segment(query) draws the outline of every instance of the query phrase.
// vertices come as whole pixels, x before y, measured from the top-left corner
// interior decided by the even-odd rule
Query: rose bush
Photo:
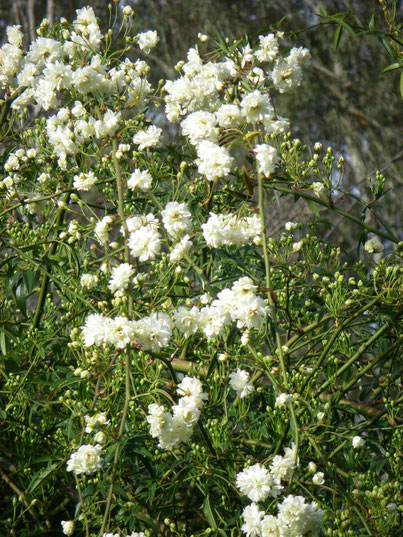
[[[275,30],[254,40],[220,41],[204,56],[205,38],[177,65],[178,79],[150,86],[145,56],[159,41],[154,30],[130,36],[132,10],[114,7],[109,30],[103,36],[91,6],[79,10],[73,23],[63,20],[51,27],[44,20],[27,52],[21,49],[22,36],[18,26],[7,29],[8,41],[0,50],[2,101],[2,161],[0,221],[2,300],[0,334],[2,357],[1,468],[4,490],[2,527],[8,535],[120,535],[295,537],[306,535],[398,535],[402,510],[397,462],[401,443],[399,350],[402,338],[399,329],[402,272],[399,262],[403,245],[377,214],[386,179],[379,173],[368,183],[374,200],[362,203],[362,215],[348,214],[338,207],[341,199],[352,195],[343,185],[344,161],[317,143],[310,149],[293,137],[289,122],[276,111],[276,93],[290,93],[302,84],[303,67],[309,65],[309,50],[282,47],[283,34]],[[270,215],[273,196],[287,196],[310,204],[312,220],[286,223],[283,234],[272,236]],[[357,252],[346,252],[324,239],[324,227],[337,228],[336,216],[348,220],[357,239]],[[329,220],[322,222],[317,208],[328,208]]]

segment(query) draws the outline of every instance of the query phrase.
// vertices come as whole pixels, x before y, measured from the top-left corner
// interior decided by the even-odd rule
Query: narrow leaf
[[[373,14],[370,20],[369,25],[369,29],[372,33],[373,32],[375,27],[374,24],[374,14]]]
[[[319,212],[317,205],[314,201],[310,200],[307,200],[307,202],[311,210],[315,215],[318,219],[320,215]]]
[[[386,39],[384,38],[380,38],[380,40],[383,46],[391,58],[395,59],[393,52],[390,47]]]
[[[249,195],[252,196],[254,191],[253,184],[251,180],[247,170],[245,166],[243,166],[242,169],[242,171],[244,183]]]
[[[337,50],[341,37],[342,33],[342,29],[343,29],[341,25],[339,25],[336,30],[335,32],[334,39],[334,51],[338,51]]]
[[[403,64],[399,63],[396,62],[396,63],[391,64],[384,68],[381,72],[382,73],[384,73],[401,68],[403,67]]]
[[[209,499],[209,496],[207,495],[203,503],[203,511],[205,515],[208,522],[213,529],[216,529],[217,527],[213,513],[211,507]]]

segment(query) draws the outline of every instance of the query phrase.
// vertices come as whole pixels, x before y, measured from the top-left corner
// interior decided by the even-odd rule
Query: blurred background
[[[126,0],[118,5],[130,5],[134,10],[134,33],[151,29],[158,30],[160,42],[150,55],[144,57],[152,68],[151,78],[155,83],[162,78],[175,78],[174,64],[186,57],[186,51],[198,41],[200,51],[212,50],[217,32],[231,39],[247,35],[254,42],[259,33],[269,32],[271,26],[281,21],[279,29],[285,32],[283,44],[310,48],[313,63],[305,71],[303,85],[292,95],[276,96],[276,106],[282,114],[290,119],[293,135],[311,146],[319,140],[325,148],[331,144],[337,156],[343,155],[346,162],[346,174],[343,187],[371,202],[367,179],[379,169],[387,177],[386,188],[391,188],[384,202],[387,206],[386,223],[396,229],[401,211],[401,180],[399,174],[403,161],[402,137],[403,115],[399,85],[400,69],[382,73],[383,69],[393,62],[387,48],[403,63],[402,47],[395,41],[367,35],[355,36],[343,29],[336,51],[334,41],[337,24],[327,23],[320,24],[319,11],[322,7],[329,13],[351,12],[346,20],[351,24],[367,29],[372,24],[376,31],[394,33],[400,39],[398,24],[402,22],[402,8],[399,0],[132,0]],[[109,17],[108,3],[103,0],[0,0],[0,32],[4,41],[6,25],[20,24],[25,32],[26,46],[36,37],[35,30],[44,16],[51,22],[64,17],[71,22],[75,16],[75,10],[88,4],[94,8],[103,30],[107,29]],[[302,202],[288,207],[274,199],[272,215],[273,233],[280,232],[286,220],[303,220],[306,205]],[[355,202],[339,200],[340,207],[359,216],[362,209]],[[347,224],[340,220],[339,228],[347,249],[354,247],[349,242],[349,230],[342,227]],[[209,41],[203,45],[197,38],[199,32],[209,35]],[[138,56],[138,48],[133,46],[133,57]]]

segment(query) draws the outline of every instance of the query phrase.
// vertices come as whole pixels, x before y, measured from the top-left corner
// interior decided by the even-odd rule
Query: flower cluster
[[[265,301],[255,294],[257,288],[249,277],[242,277],[233,284],[232,288],[227,288],[218,293],[217,298],[210,304],[200,309],[194,306],[189,310],[183,307],[180,307],[174,311],[175,325],[178,330],[186,337],[188,337],[200,329],[208,339],[213,339],[221,335],[225,327],[232,322],[236,322],[238,328],[258,328],[263,322],[266,315],[266,308]]]
[[[300,537],[310,531],[316,535],[323,516],[323,511],[318,508],[316,503],[307,504],[304,497],[289,495],[278,506],[278,516],[269,515],[259,509],[257,502],[262,502],[270,496],[274,498],[278,497],[284,488],[282,481],[290,479],[294,471],[298,468],[299,462],[296,448],[293,444],[291,448],[285,448],[284,456],[276,455],[273,459],[269,469],[259,463],[246,468],[236,475],[236,485],[242,493],[246,495],[253,503],[245,508],[242,515],[244,520],[242,529],[248,537]],[[320,481],[323,475],[317,476],[316,480]]]
[[[242,515],[244,522],[241,529],[245,533],[247,537],[301,537],[309,532],[313,535],[317,535],[321,523],[323,518],[324,511],[318,508],[317,502],[307,503],[304,497],[289,495],[278,505],[278,516],[268,515],[263,511],[254,503],[245,508]]]
[[[247,495],[251,501],[256,502],[265,500],[268,496],[277,497],[283,488],[281,481],[290,478],[293,472],[298,467],[298,459],[295,446],[293,444],[292,448],[285,448],[285,456],[276,455],[273,459],[271,466],[268,470],[263,466],[258,463],[245,469],[241,472],[237,474],[236,481],[236,485],[243,494]]]
[[[126,222],[127,228],[130,233],[128,244],[132,256],[138,258],[139,261],[153,260],[160,253],[161,247],[161,237],[159,231],[159,223],[153,214],[150,213],[145,216],[136,216],[129,218]]]
[[[100,314],[92,314],[87,317],[85,324],[82,328],[82,332],[85,346],[98,345],[111,345],[121,350],[131,343],[135,343],[145,350],[157,351],[168,345],[172,330],[172,322],[167,314],[160,312],[154,312],[149,316],[147,316],[137,321],[132,321],[122,316],[111,318],[106,317]]]
[[[203,387],[200,381],[193,377],[185,377],[177,387],[177,393],[182,396],[172,408],[172,414],[166,410],[165,405],[149,404],[148,411],[147,421],[150,425],[150,433],[153,438],[158,438],[160,448],[166,450],[171,450],[178,446],[181,442],[188,442],[195,426],[199,418],[204,402],[207,398],[207,393],[202,391]]]
[[[239,247],[252,243],[259,244],[261,236],[261,223],[259,217],[255,215],[248,217],[239,217],[231,213],[225,215],[210,213],[210,218],[202,226],[203,235],[206,241],[207,245],[213,248],[218,248],[226,245],[231,246],[233,245]]]

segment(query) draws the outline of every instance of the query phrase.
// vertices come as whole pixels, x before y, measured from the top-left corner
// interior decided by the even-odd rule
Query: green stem
[[[50,272],[45,269],[42,264],[35,260],[31,258],[26,254],[17,246],[2,239],[2,243],[8,248],[17,252],[20,256],[39,270],[45,275],[52,279],[60,288],[65,290],[81,302],[83,303],[90,309],[97,313],[97,309],[85,298],[66,286],[66,282],[64,282],[50,273]]]
[[[272,314],[272,320],[274,328],[277,350],[279,358],[282,379],[285,390],[288,392],[288,379],[286,367],[281,340],[278,327],[277,316],[277,307],[275,302],[272,297],[270,264],[268,254],[264,209],[263,190],[263,176],[260,172],[258,175],[258,199],[261,227],[263,252],[265,268],[267,293],[268,299]],[[299,434],[299,429],[293,402],[290,403],[291,421],[293,423],[294,435],[294,439],[296,447],[296,457],[298,456]]]
[[[123,435],[128,413],[130,398],[130,353],[126,348],[125,355],[125,396],[122,416],[118,433],[117,445],[116,445],[112,470],[106,506],[101,529],[99,535],[102,535],[108,524],[113,492],[122,445]],[[118,196],[118,212],[121,220],[124,233],[124,257],[126,262],[129,263],[129,249],[127,243],[129,235],[124,212],[123,183],[119,163],[116,156],[117,146],[117,142],[115,138],[112,141],[112,158],[115,171]],[[129,293],[128,310],[128,317],[131,318],[133,314],[133,297]]]
[[[41,284],[36,311],[35,312],[32,324],[32,329],[38,328],[43,313],[43,309],[50,280],[50,277],[46,274],[44,274]],[[69,180],[68,189],[62,202],[62,206],[58,209],[56,219],[55,226],[56,232],[62,224],[71,193],[70,190],[72,186],[73,180],[73,176],[71,176]],[[54,255],[59,242],[55,241],[51,243],[48,253],[49,257],[50,256]]]
[[[81,511],[82,509],[83,513],[85,524],[86,537],[90,537],[89,526],[87,517],[84,508],[84,500],[82,494],[79,480],[77,476],[78,475],[75,475],[76,487],[79,496],[81,507]]]
[[[369,371],[378,363],[386,357],[390,356],[391,352],[395,347],[399,346],[402,341],[403,337],[400,337],[391,345],[383,352],[379,355],[373,360],[365,367],[350,381],[343,388],[343,389],[338,392],[334,399],[334,402],[337,403],[340,401],[344,394],[348,392],[360,378],[361,378]]]
[[[315,392],[317,396],[333,383],[335,379],[345,372],[354,362],[358,360],[365,351],[378,339],[382,336],[385,331],[389,329],[390,325],[386,323],[366,342],[362,345],[360,347],[354,355],[328,380],[323,383]]]
[[[343,322],[334,332],[330,339],[323,350],[321,355],[313,368],[311,372],[304,381],[298,393],[302,393],[304,389],[319,369],[324,360],[329,352],[334,342],[345,327],[367,310],[368,310],[378,302],[383,293],[380,294],[368,304],[364,306],[350,317]]]
[[[124,234],[124,258],[126,263],[130,263],[130,256],[128,244],[129,232],[127,226],[124,210],[123,187],[123,183],[122,179],[121,172],[118,160],[116,156],[117,148],[117,142],[115,138],[112,141],[112,158],[116,177],[116,181],[118,196],[118,213],[121,220]],[[133,297],[131,293],[129,293],[128,298],[128,315],[130,319],[132,317],[133,309]]]
[[[266,186],[267,188],[288,194],[297,195],[305,199],[312,201],[317,204],[321,205],[350,220],[361,226],[369,232],[377,235],[394,243],[398,242],[396,238],[393,236],[373,228],[358,218],[342,210],[337,208],[330,203],[322,200],[316,196],[312,196],[300,190],[292,190],[292,189],[280,186],[278,183],[268,183]]]
[[[130,361],[129,352],[126,350],[125,357],[125,398],[121,421],[118,433],[117,444],[115,451],[110,483],[105,511],[99,537],[103,535],[104,531],[107,527],[109,518],[110,510],[117,471],[122,445],[122,440],[128,412],[130,399]]]

